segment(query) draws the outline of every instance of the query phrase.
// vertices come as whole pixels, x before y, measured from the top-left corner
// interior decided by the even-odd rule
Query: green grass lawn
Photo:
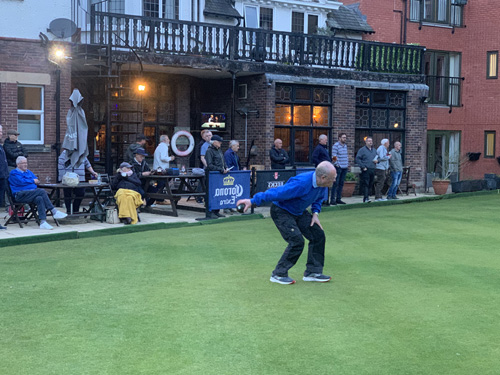
[[[270,219],[171,229],[97,238],[0,248],[0,374],[190,374],[454,374],[500,374],[500,195],[490,195],[421,203],[325,212],[319,216],[328,236],[325,273],[333,276],[332,282],[324,284],[306,283],[301,279],[306,259],[304,254],[289,275],[297,279],[296,285],[280,285],[269,282],[270,274],[286,245]]]

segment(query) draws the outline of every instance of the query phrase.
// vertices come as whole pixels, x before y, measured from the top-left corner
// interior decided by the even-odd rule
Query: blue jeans
[[[337,173],[336,181],[335,182],[332,187],[330,200],[332,204],[341,200],[344,183],[345,177],[347,173],[348,168],[341,168],[337,166],[335,166]]]
[[[38,188],[37,189],[24,191],[20,191],[16,193],[15,198],[16,202],[21,203],[33,203],[37,205],[38,211],[38,215],[40,220],[46,220],[46,214],[47,210],[53,210],[54,208],[45,190]]]
[[[402,172],[400,171],[391,171],[391,176],[392,182],[387,194],[388,197],[395,197],[397,193],[398,188],[401,181],[402,176]]]

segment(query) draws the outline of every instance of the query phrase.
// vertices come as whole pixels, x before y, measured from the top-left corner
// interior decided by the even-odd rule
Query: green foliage
[[[347,172],[345,177],[345,181],[357,181],[357,175],[351,172]]]

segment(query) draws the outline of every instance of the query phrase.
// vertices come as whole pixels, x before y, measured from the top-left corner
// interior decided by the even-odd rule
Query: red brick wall
[[[484,131],[496,131],[496,156],[500,156],[500,108],[498,104],[500,97],[500,83],[498,79],[486,80],[486,51],[500,51],[500,25],[497,21],[500,17],[500,8],[492,1],[469,1],[464,8],[464,20],[465,28],[456,28],[453,34],[451,28],[424,26],[419,30],[419,24],[415,22],[407,22],[407,42],[420,44],[431,50],[462,52],[461,76],[465,78],[462,84],[462,108],[453,108],[452,113],[448,113],[449,109],[428,105],[428,130],[461,131],[461,151],[462,155],[468,152],[482,152],[480,161],[471,163],[462,170],[461,178],[482,178],[485,173],[493,173],[500,174],[500,166],[496,159],[484,159]],[[392,10],[402,10],[402,1],[345,0],[344,4],[361,3],[361,10],[376,33],[363,39],[385,42],[400,42],[400,15]]]
[[[55,97],[56,85],[55,66],[48,61],[47,49],[41,46],[41,41],[0,38],[0,71],[4,71],[51,74],[51,84],[45,86],[44,95],[44,143],[47,149],[55,143],[56,115],[55,109],[56,105]],[[0,83],[0,122],[3,126],[4,136],[9,129],[17,129],[17,83]],[[30,169],[42,179],[49,177],[54,181],[56,177],[56,155],[54,151],[47,152],[31,152],[28,159]],[[69,97],[71,93],[71,64],[69,59],[62,63],[61,76],[61,143],[64,136],[66,127],[66,115],[69,108]],[[71,48],[66,47],[67,56]]]

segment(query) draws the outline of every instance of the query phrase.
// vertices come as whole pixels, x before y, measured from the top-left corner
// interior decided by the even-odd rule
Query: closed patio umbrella
[[[66,117],[67,124],[67,128],[62,147],[68,150],[67,153],[72,167],[76,167],[82,164],[89,153],[87,141],[88,133],[88,126],[86,120],[85,113],[82,107],[83,97],[78,89],[74,89],[69,99],[71,103],[71,106]]]

